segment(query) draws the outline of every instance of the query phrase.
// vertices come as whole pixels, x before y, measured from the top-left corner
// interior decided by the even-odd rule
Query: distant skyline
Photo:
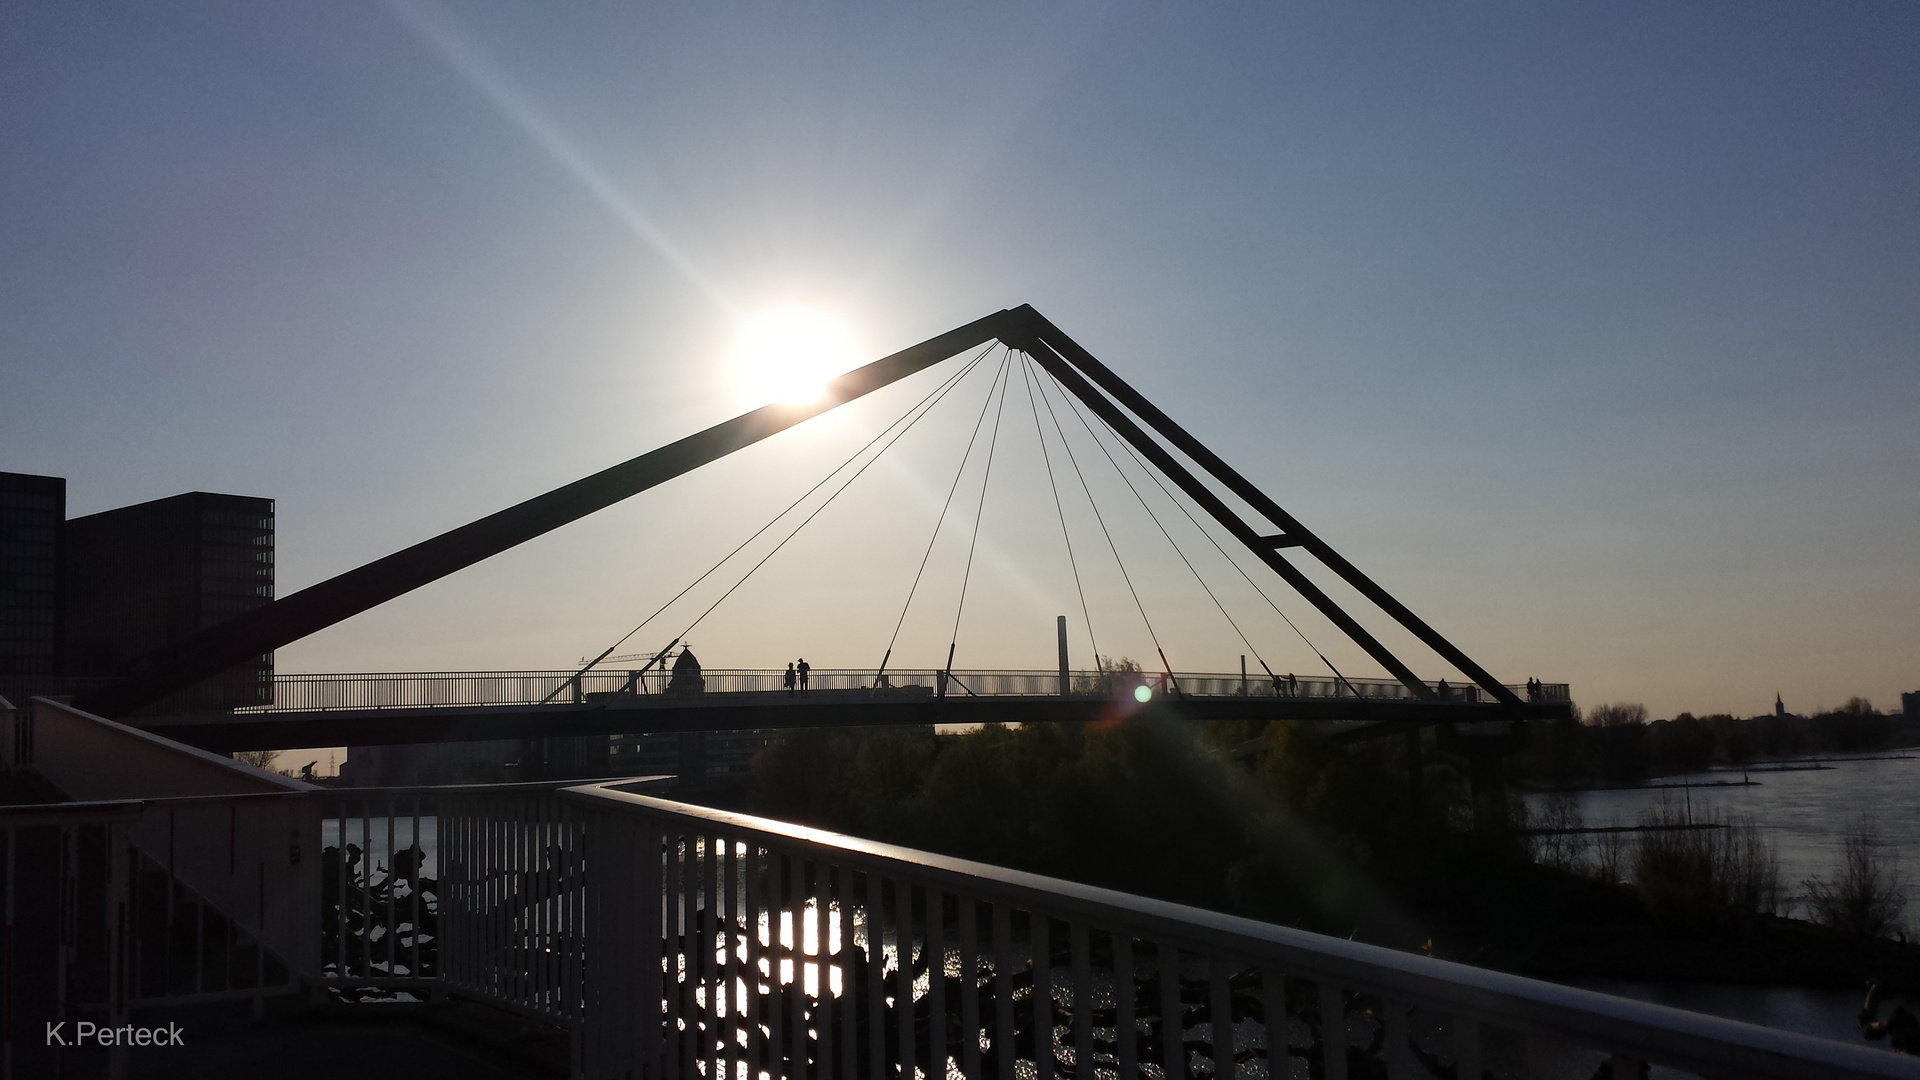
[[[894,8],[858,5],[540,8],[399,1],[305,9],[221,3],[99,11],[27,1],[0,13],[0,469],[68,476],[71,515],[198,489],[275,498],[282,595],[740,412],[735,334],[769,309],[798,305],[836,314],[868,360],[1002,307],[1031,302],[1502,679],[1570,681],[1581,704],[1644,701],[1655,715],[1830,708],[1857,694],[1889,709],[1920,682],[1920,6],[1905,4],[1335,5]],[[950,365],[280,651],[281,671],[550,667],[596,654],[954,369]],[[877,664],[986,389],[977,376],[699,629],[695,650],[715,667]],[[955,664],[1051,668],[1054,615],[1070,615],[1078,664],[1089,651],[1029,413],[1010,397]],[[1111,523],[1175,668],[1233,670],[1246,649],[1136,507]],[[943,661],[972,518],[964,483],[893,663],[928,668]],[[1195,561],[1270,664],[1307,675],[1318,660],[1222,563]],[[1109,561],[1086,566],[1101,652],[1142,658],[1154,648]],[[1274,581],[1261,582],[1347,674],[1380,674]],[[1100,542],[1084,517],[1071,519],[1078,556]],[[1101,510],[1133,498],[1108,475]],[[1409,646],[1421,674],[1458,676]]]

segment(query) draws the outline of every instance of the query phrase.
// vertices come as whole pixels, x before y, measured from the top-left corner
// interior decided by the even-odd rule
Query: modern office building
[[[64,478],[0,472],[0,676],[46,677],[60,674],[62,655],[62,587],[64,572],[64,533],[66,486]]]
[[[272,601],[274,593],[274,503],[270,499],[200,492],[192,492],[72,519],[67,524],[66,670],[73,675],[105,676],[119,675],[145,654]],[[272,702],[272,656],[269,652],[155,706],[155,710],[224,709]]]

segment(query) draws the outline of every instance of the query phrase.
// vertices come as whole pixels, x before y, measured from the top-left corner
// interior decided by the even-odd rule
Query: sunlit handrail
[[[1285,1045],[1333,1078],[1374,1069],[1394,1080],[1448,1072],[1478,1077],[1503,1042],[1520,1046],[1520,1075],[1585,1077],[1610,1058],[1613,1076],[1637,1076],[1643,1062],[1724,1078],[1920,1077],[1920,1063],[1859,1047],[1710,1017],[1036,875],[624,791],[615,783],[568,788],[560,797],[579,806],[591,859],[612,850],[621,863],[594,876],[582,912],[594,952],[590,962],[580,1072],[584,1075],[692,1076],[743,1061],[752,1075],[855,1075],[867,1066],[979,1077],[982,1052],[998,1056],[999,1075],[1052,1073],[1089,1060],[1133,1078],[1153,1048],[1166,1075],[1186,1075],[1190,1056],[1214,1059],[1213,1075],[1225,1075],[1217,1022],[1231,1017],[1235,1061]],[[1021,981],[1051,990],[1035,1016],[1053,1034],[1021,1043],[1012,990]],[[1161,1037],[1160,1017],[1181,1016],[1179,1039]],[[765,988],[736,1003],[727,990],[763,982]],[[1329,1027],[1314,1018],[1337,1008],[1345,1022]],[[918,1020],[889,1024],[910,1000]],[[889,968],[881,969],[875,943],[886,945]],[[1295,1039],[1304,1024],[1312,1043]]]
[[[1235,1076],[1296,1057],[1317,1077],[1422,1080],[1436,1075],[1545,1077],[1638,1076],[1644,1063],[1716,1078],[1920,1078],[1920,1062],[1881,1051],[1652,1005],[1033,874],[649,796],[624,779],[558,787],[551,783],[337,790],[109,802],[0,811],[0,828],[132,828],[136,817],[180,817],[183,843],[203,843],[222,802],[237,807],[309,803],[326,824],[314,862],[331,867],[315,935],[327,943],[291,975],[338,991],[447,992],[481,998],[565,1028],[577,1078],[734,1076],[743,1063],[752,1076],[991,1075]],[[251,984],[196,996],[257,996],[296,988],[257,977]],[[131,934],[113,947],[113,971],[137,973]],[[127,1000],[123,1009],[190,998]],[[106,876],[114,897],[132,894]]]

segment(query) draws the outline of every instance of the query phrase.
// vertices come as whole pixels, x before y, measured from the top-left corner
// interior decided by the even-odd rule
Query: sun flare
[[[860,346],[849,322],[828,310],[802,305],[789,305],[759,310],[740,321],[729,357],[729,378],[734,394],[744,403],[754,405],[767,403],[804,404],[819,399],[830,380],[857,365],[861,361]]]

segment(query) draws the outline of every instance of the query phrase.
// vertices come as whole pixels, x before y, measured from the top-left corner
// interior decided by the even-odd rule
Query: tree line
[[[1559,789],[1635,783],[1650,777],[1702,771],[1717,765],[1738,765],[1805,754],[1872,752],[1915,743],[1914,725],[1875,710],[1869,701],[1855,696],[1842,706],[1811,717],[1764,715],[1744,719],[1722,713],[1701,717],[1684,712],[1670,719],[1650,720],[1644,705],[1625,703],[1602,705],[1559,721],[1535,722],[1532,747],[1508,762],[1510,780]]]

